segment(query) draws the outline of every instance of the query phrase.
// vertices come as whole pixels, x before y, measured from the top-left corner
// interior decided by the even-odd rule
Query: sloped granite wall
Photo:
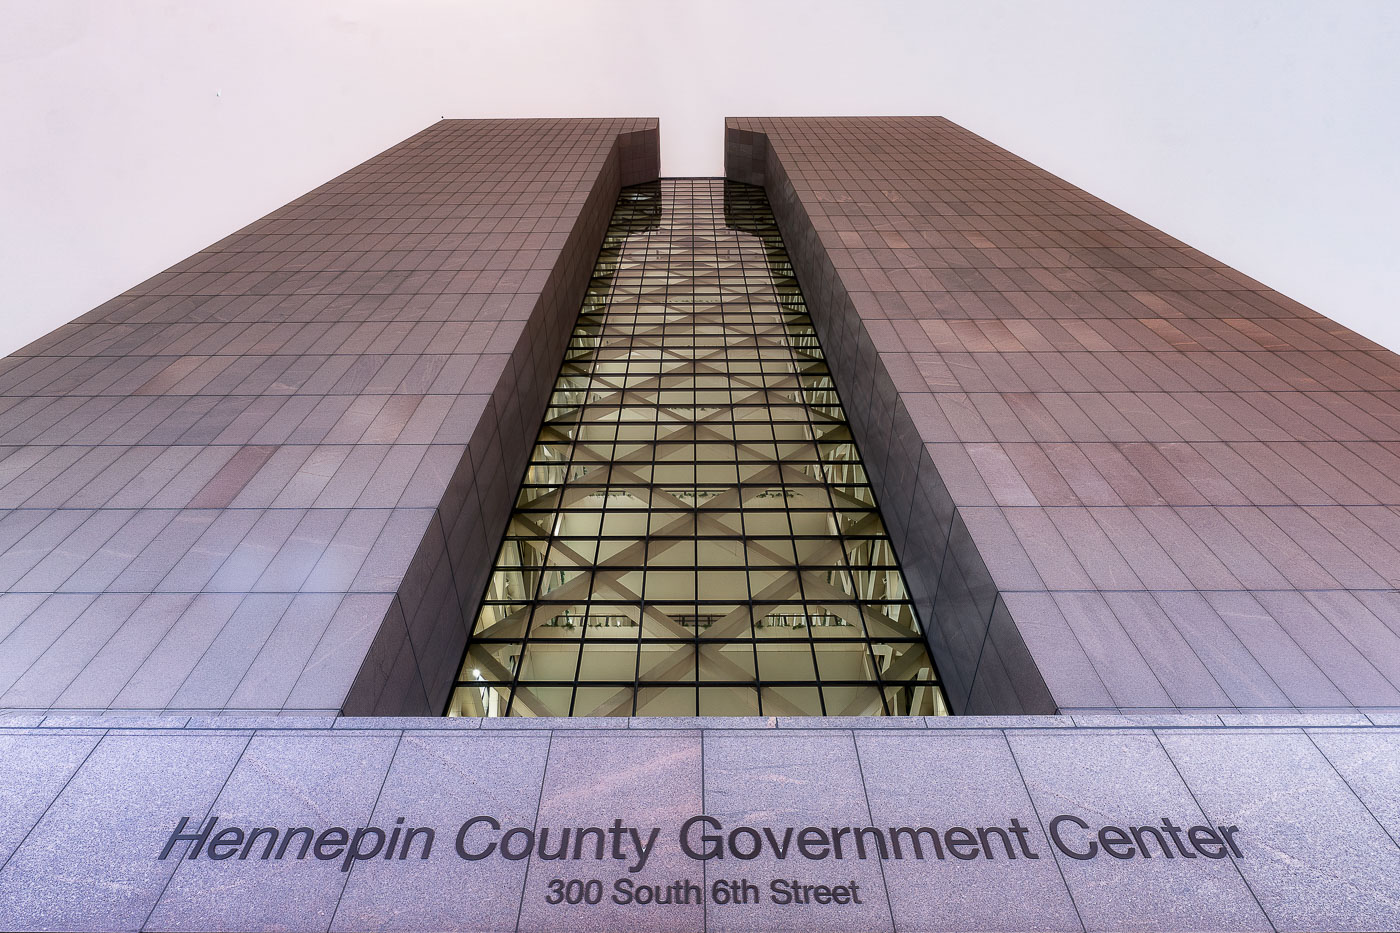
[[[940,117],[780,118],[731,118],[725,128],[729,177],[766,186],[919,605],[951,700],[958,712],[1001,713],[1107,709],[1393,708],[1400,698],[1400,357]]]
[[[442,121],[0,361],[0,707],[27,709],[223,710],[437,714],[446,699],[496,542],[619,187],[655,178],[659,164],[655,119]]]

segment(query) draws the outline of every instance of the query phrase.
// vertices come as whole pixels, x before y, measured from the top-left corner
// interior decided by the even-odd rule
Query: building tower
[[[0,361],[0,924],[5,929],[583,930],[1400,929],[1400,357],[946,120],[913,118],[733,118],[725,124],[725,179],[662,179],[655,119],[444,120]]]

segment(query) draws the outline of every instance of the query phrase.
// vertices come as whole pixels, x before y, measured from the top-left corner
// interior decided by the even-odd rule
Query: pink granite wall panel
[[[656,120],[444,120],[0,361],[0,707],[147,710],[214,709],[437,714],[444,704],[501,530],[620,185],[656,177]]]
[[[1400,357],[942,118],[731,118],[725,127],[728,176],[766,185],[916,595],[953,702],[960,712],[1389,707],[1400,702]]]

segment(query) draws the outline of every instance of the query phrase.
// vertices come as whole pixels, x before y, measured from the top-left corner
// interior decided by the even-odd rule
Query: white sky
[[[718,175],[725,115],[940,113],[1394,349],[1400,343],[1400,2],[1167,0],[895,2],[803,0],[476,2],[452,0],[0,0],[0,354],[9,352],[442,117],[652,115],[661,117],[664,174]]]

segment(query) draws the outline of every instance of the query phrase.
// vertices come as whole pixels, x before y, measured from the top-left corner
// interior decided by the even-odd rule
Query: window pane
[[[617,204],[479,611],[448,714],[469,716],[940,715],[948,712],[936,672],[779,233],[762,189],[714,179],[674,179],[626,189]]]

